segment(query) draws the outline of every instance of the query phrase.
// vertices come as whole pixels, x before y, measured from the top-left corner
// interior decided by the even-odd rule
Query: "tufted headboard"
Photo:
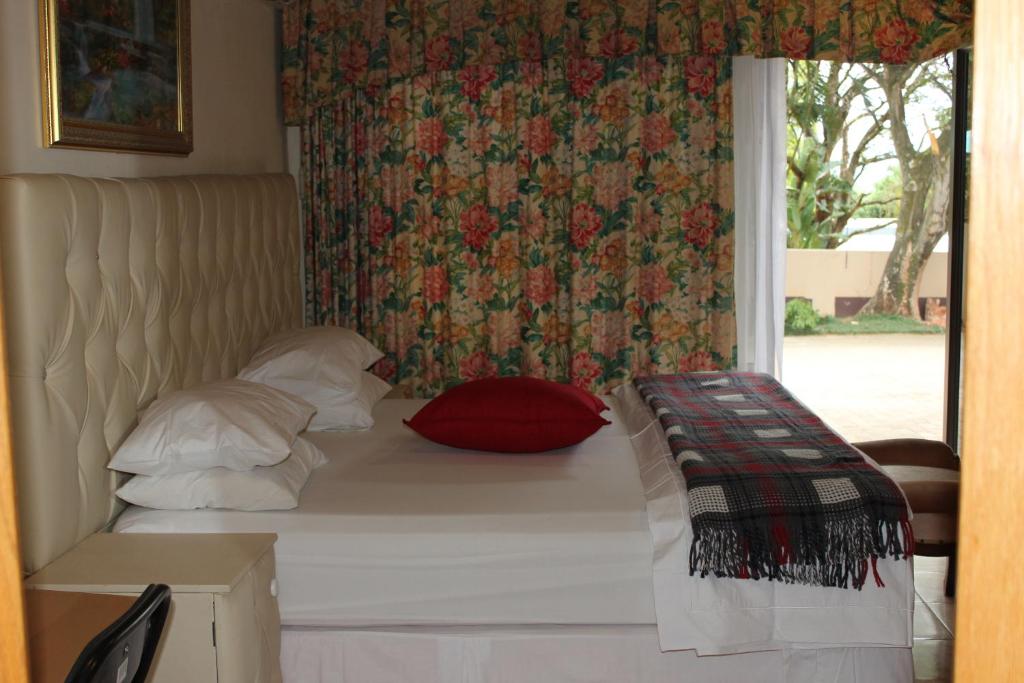
[[[285,175],[180,177],[147,179],[96,179],[57,175],[26,175],[0,178],[0,249],[8,347],[15,464],[24,570],[34,572],[106,524],[120,511],[113,493],[118,478],[105,467],[112,453],[135,425],[138,412],[159,395],[203,381],[234,376],[266,335],[301,324],[300,264],[297,201],[293,178]]]

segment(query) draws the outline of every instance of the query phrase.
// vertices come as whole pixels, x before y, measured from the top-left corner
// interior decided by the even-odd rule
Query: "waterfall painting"
[[[189,154],[192,150],[189,33],[189,0],[40,0],[45,143],[49,146],[152,153]]]

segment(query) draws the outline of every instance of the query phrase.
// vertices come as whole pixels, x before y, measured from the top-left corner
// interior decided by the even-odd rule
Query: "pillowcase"
[[[179,510],[203,508],[224,508],[249,511],[290,509],[297,506],[300,494],[313,469],[326,462],[325,456],[315,445],[299,437],[295,442],[291,455],[278,464],[271,466],[259,466],[245,472],[219,468],[160,476],[136,475],[117,490],[117,496],[130,503],[150,508]]]
[[[360,387],[354,396],[344,395],[322,386],[311,386],[304,393],[304,398],[318,408],[307,429],[311,431],[342,430],[355,430],[372,428],[374,424],[372,409],[391,389],[391,385],[369,372],[363,371],[361,375]]]
[[[247,367],[239,373],[239,378],[268,385],[296,395],[316,406],[318,413],[308,428],[313,431],[340,429],[364,429],[374,425],[369,413],[375,402],[389,391],[382,386],[383,382],[363,370],[378,361],[384,354],[358,333],[348,329],[336,327],[313,327],[286,332],[272,337],[263,344]]]
[[[360,387],[360,372],[377,362],[384,354],[355,331],[338,327],[310,327],[286,332],[271,337],[262,344],[250,362],[238,375],[240,379],[267,384],[301,396],[313,386],[330,388],[338,393],[353,396]]]
[[[608,408],[597,397],[577,387],[529,377],[504,377],[472,381],[452,388],[428,403],[406,424],[428,440],[459,448],[497,452],[522,453],[542,452],[575,444],[587,438],[601,427],[610,423],[599,414]]]
[[[141,416],[139,424],[116,452],[108,467],[119,471],[148,475],[162,475],[220,467],[236,470],[247,470],[253,467],[274,465],[288,457],[297,434],[305,428],[315,410],[314,406],[299,398],[269,386],[232,379],[199,385],[189,389],[176,391],[155,401]]]

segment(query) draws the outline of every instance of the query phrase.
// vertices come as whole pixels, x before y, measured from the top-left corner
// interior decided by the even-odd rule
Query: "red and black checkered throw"
[[[862,454],[843,440],[769,375],[750,373],[694,373],[634,379],[634,384],[663,426],[673,457],[685,479],[694,536],[690,554],[690,575],[777,580],[793,583],[861,589],[871,568],[877,583],[882,585],[874,563],[881,557],[905,558],[914,552],[906,502],[896,483],[865,460]]]

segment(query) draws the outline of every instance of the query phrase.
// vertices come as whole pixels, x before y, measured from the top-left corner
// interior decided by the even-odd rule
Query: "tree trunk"
[[[917,291],[925,266],[937,243],[948,230],[951,204],[950,200],[952,131],[944,131],[935,141],[937,149],[929,149],[919,153],[912,144],[907,131],[902,90],[906,79],[897,71],[907,67],[885,67],[886,81],[883,85],[889,104],[889,115],[894,144],[904,182],[895,241],[886,263],[876,292],[862,310],[862,314],[889,314],[921,319],[917,304]]]
[[[920,319],[916,294],[925,266],[937,243],[947,231],[950,212],[950,169],[946,169],[932,176],[933,183],[923,215],[919,217],[906,229],[901,225],[897,232],[896,241],[887,261],[878,287],[872,299],[862,309],[862,313],[893,314]],[[942,158],[936,161],[946,161]]]

